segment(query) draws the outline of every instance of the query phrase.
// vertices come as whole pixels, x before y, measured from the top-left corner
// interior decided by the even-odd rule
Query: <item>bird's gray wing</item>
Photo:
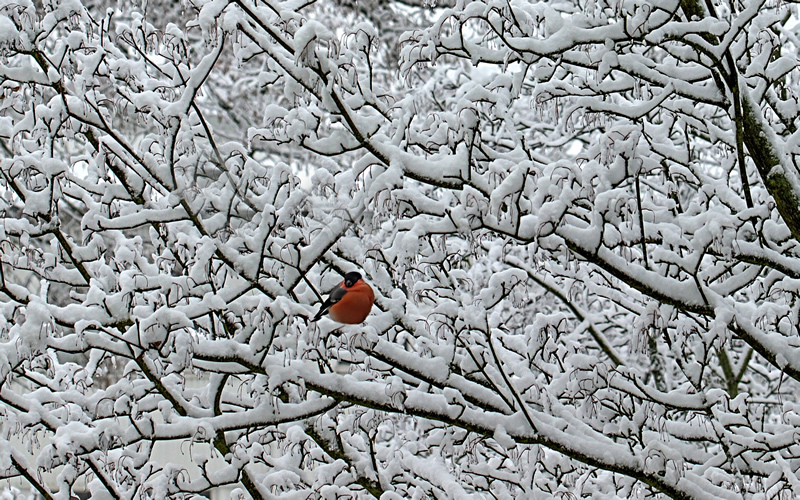
[[[320,319],[323,315],[327,314],[327,313],[331,306],[343,298],[347,293],[347,289],[341,287],[337,287],[332,291],[327,299],[323,303],[320,309],[311,321],[316,321]]]

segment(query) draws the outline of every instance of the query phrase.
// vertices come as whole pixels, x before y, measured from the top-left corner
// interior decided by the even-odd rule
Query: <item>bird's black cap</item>
[[[344,277],[344,283],[345,287],[351,287],[358,281],[362,278],[361,274],[357,272],[348,272]]]

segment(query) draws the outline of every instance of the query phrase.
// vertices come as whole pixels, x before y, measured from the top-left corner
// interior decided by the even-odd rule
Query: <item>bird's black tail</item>
[[[322,305],[319,310],[316,314],[311,320],[311,322],[315,322],[317,321],[328,312],[328,308],[323,305]]]

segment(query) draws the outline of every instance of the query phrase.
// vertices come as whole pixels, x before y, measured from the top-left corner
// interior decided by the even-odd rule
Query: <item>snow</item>
[[[677,1],[655,7],[645,2],[463,2],[435,7],[393,3],[354,8],[347,4],[207,0],[194,5],[82,4],[76,0],[36,8],[27,1],[0,3],[0,397],[0,485],[41,489],[57,499],[88,490],[96,498],[191,496],[285,498],[485,498],[592,497],[769,498],[798,492],[798,416],[800,277],[794,215],[800,191],[795,56],[800,38],[792,4],[744,2],[736,13],[719,3],[714,14],[686,19]],[[326,295],[352,270],[358,270],[377,296],[371,314],[361,326],[309,321]],[[741,107],[748,114],[743,138],[735,122]]]
[[[19,33],[15,25],[11,19],[3,16],[0,20],[0,45],[4,50],[8,50],[8,48],[12,48],[17,40]]]

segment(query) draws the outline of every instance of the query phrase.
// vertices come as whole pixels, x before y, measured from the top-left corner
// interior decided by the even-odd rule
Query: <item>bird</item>
[[[311,321],[318,321],[323,315],[327,314],[336,322],[347,324],[358,324],[364,321],[369,314],[374,301],[374,293],[372,289],[362,278],[361,274],[357,272],[348,272],[341,283],[332,290],[329,296],[322,304],[320,309]]]

